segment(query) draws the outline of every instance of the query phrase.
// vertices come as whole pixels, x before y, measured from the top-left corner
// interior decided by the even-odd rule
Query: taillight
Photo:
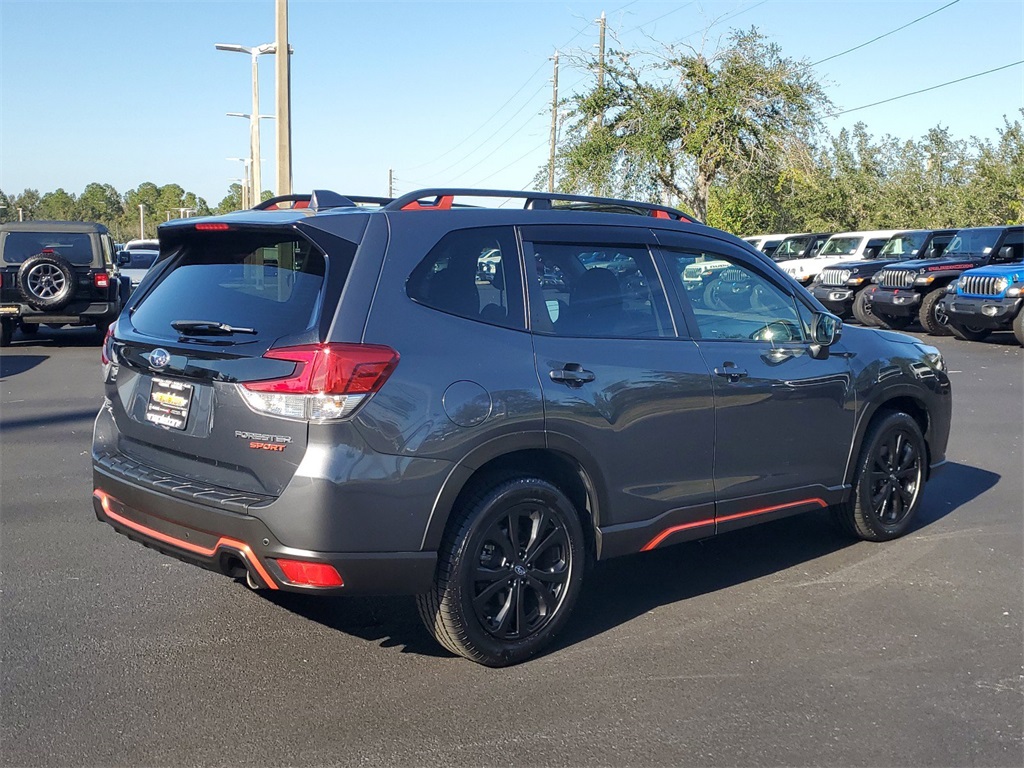
[[[239,391],[253,410],[283,417],[319,421],[345,418],[383,385],[398,363],[399,354],[388,346],[335,343],[297,346],[268,350],[264,358],[294,362],[296,366],[291,375],[281,378],[239,384]]]
[[[277,559],[276,562],[287,579],[292,583],[316,587],[344,587],[343,579],[335,568],[329,564],[316,562],[281,559]]]
[[[107,328],[101,348],[101,361],[104,366],[108,365],[114,360],[113,345],[113,341],[116,323],[111,323]]]
[[[109,273],[101,272],[94,274],[94,285],[98,288],[105,289],[109,287],[110,281]]]
[[[230,229],[230,227],[227,223],[219,222],[206,222],[204,223],[196,223],[194,226],[196,231],[226,231]]]

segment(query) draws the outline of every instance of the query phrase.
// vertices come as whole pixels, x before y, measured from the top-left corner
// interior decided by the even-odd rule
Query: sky
[[[809,63],[840,114],[825,122],[831,133],[862,120],[873,135],[917,139],[939,124],[956,138],[995,139],[1006,115],[1012,122],[1024,105],[1024,64],[876,106],[860,107],[1024,60],[1024,3],[1019,0],[858,0],[708,0],[673,2],[646,0],[495,2],[291,0],[293,185],[296,192],[320,188],[347,194],[385,195],[391,168],[397,194],[433,185],[526,189],[548,157],[553,52],[561,51],[560,97],[592,87],[594,73],[572,67],[567,60],[597,46],[599,15],[607,13],[610,48],[649,48],[679,40],[711,51],[732,29],[756,27],[791,58]],[[249,121],[225,114],[251,111],[250,58],[214,49],[215,42],[256,46],[274,40],[274,0],[77,0],[0,0],[0,190],[12,195],[28,188],[80,193],[89,182],[110,183],[122,193],[144,182],[175,183],[217,205],[243,166],[226,158],[248,156]],[[262,121],[263,187],[274,188],[274,120]],[[274,112],[274,61],[260,56],[261,113]]]

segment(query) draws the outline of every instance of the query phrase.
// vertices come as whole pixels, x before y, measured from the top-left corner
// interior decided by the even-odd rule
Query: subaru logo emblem
[[[161,369],[167,366],[171,360],[171,356],[169,352],[162,348],[156,348],[149,354],[149,363],[155,368]]]
[[[517,576],[523,577],[527,575],[527,570],[524,566],[520,564],[516,564],[513,569]]]

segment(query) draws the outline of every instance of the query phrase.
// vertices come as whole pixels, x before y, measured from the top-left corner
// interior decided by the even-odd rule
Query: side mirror
[[[830,313],[816,313],[811,326],[811,342],[810,351],[813,358],[822,359],[828,357],[828,349],[840,339],[842,328],[842,319]]]
[[[122,251],[117,252],[116,261],[119,266],[126,266],[130,264],[131,260],[131,254],[127,251],[122,250]]]
[[[1004,246],[999,249],[998,254],[998,259],[1001,261],[1011,261],[1013,257],[1013,246]]]

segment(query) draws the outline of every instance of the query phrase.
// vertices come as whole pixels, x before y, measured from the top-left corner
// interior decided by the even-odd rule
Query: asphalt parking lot
[[[0,465],[0,644],[0,765],[630,765],[1019,766],[1024,764],[1024,638],[1021,619],[1024,608],[1024,353],[1007,333],[981,344],[924,336],[944,352],[956,395],[948,467],[929,484],[918,525],[906,538],[887,544],[849,543],[818,513],[601,564],[591,575],[567,630],[550,653],[513,669],[488,670],[439,650],[421,626],[411,599],[310,599],[286,595],[267,598],[233,582],[145,549],[96,522],[92,511],[89,453],[92,420],[101,400],[98,345],[88,331],[42,331],[34,340],[19,336],[0,358]]]

